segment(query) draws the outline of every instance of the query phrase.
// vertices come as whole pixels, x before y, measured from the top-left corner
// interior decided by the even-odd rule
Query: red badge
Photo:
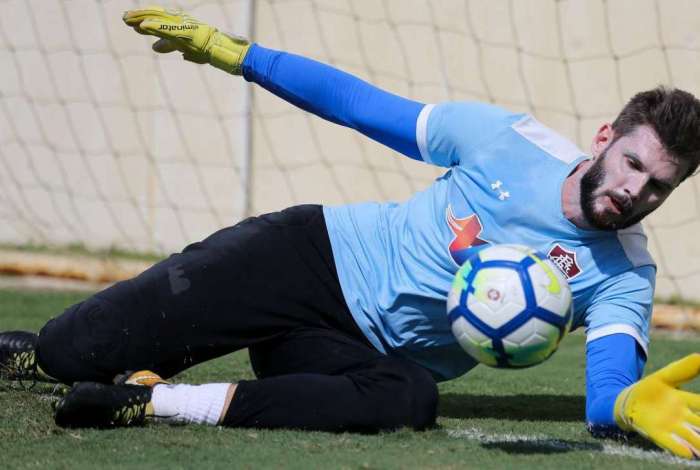
[[[548,256],[560,269],[569,280],[575,277],[582,271],[577,262],[575,252],[565,249],[561,245],[557,244],[549,251]]]

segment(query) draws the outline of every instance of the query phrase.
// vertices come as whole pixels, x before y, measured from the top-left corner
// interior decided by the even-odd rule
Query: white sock
[[[215,383],[199,385],[179,384],[170,385],[160,384],[154,386],[151,400],[155,417],[171,422],[208,424],[217,425],[221,416],[225,403],[230,383]]]

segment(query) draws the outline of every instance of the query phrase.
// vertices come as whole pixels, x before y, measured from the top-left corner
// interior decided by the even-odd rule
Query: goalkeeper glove
[[[700,411],[700,395],[677,389],[681,385],[696,377],[700,372],[700,353],[694,353],[659,370],[623,390],[616,399],[614,410],[615,419],[619,427],[626,431],[634,431],[649,439],[659,446],[679,456],[687,458],[700,457],[700,416],[695,412]]]
[[[182,52],[184,59],[190,61],[201,64],[208,63],[231,74],[241,75],[241,65],[250,47],[250,42],[246,39],[225,34],[213,27],[199,21],[178,10],[168,10],[158,6],[150,6],[143,9],[133,10],[124,13],[123,19],[126,24],[141,34],[157,36],[159,40],[153,44],[153,50],[160,53],[168,53],[176,50]]]

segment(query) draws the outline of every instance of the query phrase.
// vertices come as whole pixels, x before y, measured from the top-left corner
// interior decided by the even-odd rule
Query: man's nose
[[[638,200],[648,181],[648,177],[644,175],[640,174],[630,175],[626,184],[625,191],[633,201]]]

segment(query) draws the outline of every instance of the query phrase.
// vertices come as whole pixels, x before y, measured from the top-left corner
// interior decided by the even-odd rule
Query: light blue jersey
[[[563,181],[586,156],[570,142],[527,115],[510,113],[498,107],[479,103],[449,103],[423,107],[415,129],[418,146],[423,161],[450,168],[428,188],[402,203],[368,203],[323,208],[342,290],[356,322],[373,345],[384,353],[401,355],[430,369],[438,380],[454,379],[476,365],[453,339],[444,306],[456,270],[475,248],[486,243],[523,243],[549,255],[568,276],[574,296],[574,328],[585,326],[588,341],[621,332],[632,336],[646,352],[656,268],[646,248],[646,238],[639,225],[620,231],[582,230],[562,216],[561,195]]]
[[[560,203],[562,181],[584,157],[572,144],[527,116],[511,114],[492,106],[476,104],[447,104],[433,107],[389,93],[340,70],[306,58],[252,44],[242,65],[244,77],[291,103],[326,120],[351,128],[406,156],[452,168],[428,189],[402,204],[366,204],[324,209],[342,289],[353,315],[371,342],[381,351],[403,355],[428,367],[439,380],[460,375],[475,365],[455,344],[446,321],[445,296],[456,268],[475,248],[490,242],[524,242],[548,253],[567,275],[574,290],[576,312],[575,325],[587,327],[586,368],[586,416],[588,428],[601,433],[617,427],[612,408],[620,391],[641,378],[646,357],[647,333],[655,269],[645,248],[646,240],[639,226],[615,233],[579,230],[563,218]]]

